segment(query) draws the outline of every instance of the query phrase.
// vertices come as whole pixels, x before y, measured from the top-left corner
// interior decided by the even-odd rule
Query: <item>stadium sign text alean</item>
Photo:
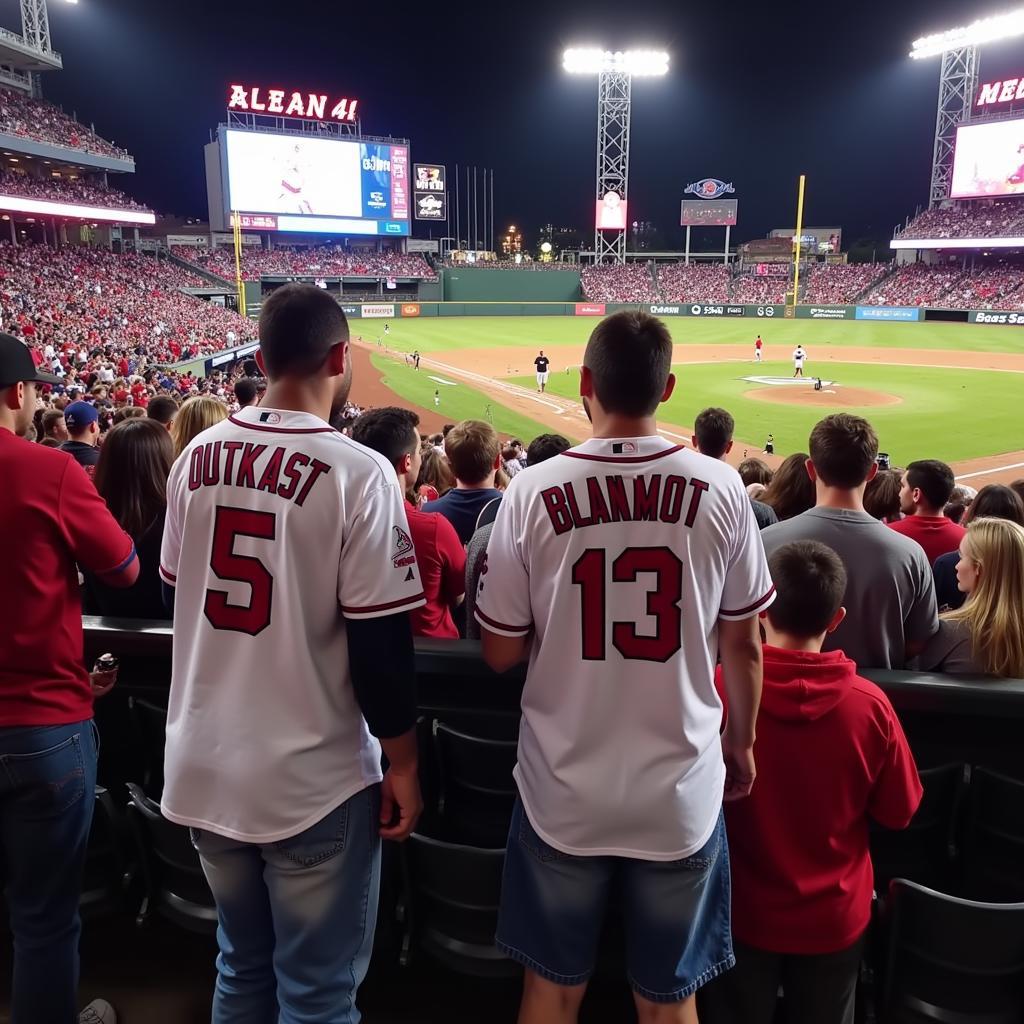
[[[1024,100],[1024,77],[1018,77],[986,83],[979,86],[975,105],[979,108],[1020,101]]]
[[[253,87],[232,83],[229,87],[228,109],[234,111],[324,121],[351,123],[356,122],[359,100],[344,97],[330,103],[331,98],[326,94],[292,91],[277,88]]]

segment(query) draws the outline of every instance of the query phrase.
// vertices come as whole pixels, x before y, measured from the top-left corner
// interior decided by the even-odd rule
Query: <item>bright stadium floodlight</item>
[[[669,72],[669,56],[666,52],[642,49],[609,51],[596,47],[576,47],[563,51],[563,68],[567,73],[596,75],[598,82],[598,125],[595,209],[594,259],[598,265],[608,261],[625,264],[628,202],[628,179],[631,89],[632,78],[663,76]]]
[[[563,69],[569,73],[588,74],[598,74],[608,72],[615,72],[644,77],[662,76],[668,74],[669,56],[667,52],[650,50],[609,51],[596,48],[571,48],[564,51],[563,58]]]
[[[909,56],[915,59],[922,59],[937,56],[949,51],[1018,37],[1024,34],[1024,8],[1013,11],[977,20],[968,25],[926,36],[914,41]]]

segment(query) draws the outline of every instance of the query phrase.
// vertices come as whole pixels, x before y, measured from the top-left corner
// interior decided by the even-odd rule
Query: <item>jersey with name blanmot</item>
[[[592,439],[514,477],[499,508],[478,589],[476,616],[482,627],[498,635],[523,636],[535,630],[525,688],[516,780],[530,822],[547,843],[566,854],[619,856],[666,861],[690,856],[710,838],[721,807],[725,773],[719,735],[722,709],[714,684],[718,619],[747,619],[769,606],[775,595],[753,513],[740,476],[726,464],[653,436],[628,439]]]
[[[176,588],[172,679],[167,726],[163,812],[170,820],[247,842],[273,842],[300,833],[365,787],[381,779],[380,748],[361,716],[349,673],[345,618],[369,618],[410,610],[425,603],[398,479],[386,459],[340,434],[315,415],[250,406],[199,435],[175,462],[168,483],[168,505],[160,568],[162,579]]]

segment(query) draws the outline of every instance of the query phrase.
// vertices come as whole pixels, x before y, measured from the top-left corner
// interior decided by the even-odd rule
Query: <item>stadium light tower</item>
[[[957,126],[971,116],[972,102],[978,83],[979,52],[981,44],[1001,41],[1024,35],[1024,7],[1006,13],[976,20],[970,24],[920,38],[913,43],[910,57],[914,59],[941,57],[939,89],[929,200],[929,207],[949,197]]]
[[[669,56],[666,52],[645,50],[607,51],[595,48],[572,48],[563,53],[563,69],[570,73],[598,76],[598,119],[595,206],[595,258],[598,264],[610,257],[615,263],[624,264],[627,225],[631,85],[633,76],[662,76],[668,73]]]

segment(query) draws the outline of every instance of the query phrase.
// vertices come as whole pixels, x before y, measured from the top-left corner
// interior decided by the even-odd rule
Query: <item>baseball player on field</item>
[[[549,377],[549,365],[550,361],[541,350],[534,361],[536,369],[536,376],[539,393],[544,391]]]
[[[807,357],[807,353],[799,343],[794,350],[792,355],[795,370],[794,377],[804,377],[804,364]]]
[[[762,673],[757,614],[772,603],[774,592],[749,500],[735,469],[658,436],[654,413],[673,391],[671,335],[660,319],[629,310],[604,319],[591,334],[581,370],[580,393],[593,426],[593,438],[513,477],[499,507],[478,587],[476,612],[485,660],[498,672],[528,658],[515,781],[519,789],[506,856],[497,943],[527,969],[519,1024],[572,1024],[586,989],[610,892],[619,892],[626,927],[628,971],[641,1021],[696,1022],[694,991],[733,963],[729,932],[729,880],[721,801],[746,796],[754,780],[753,738]],[[721,704],[714,687],[715,661],[720,651],[730,706],[725,734],[720,737]]]
[[[759,364],[762,360],[762,356],[763,342],[761,337],[759,334],[755,340],[754,344],[755,354],[755,361]]]
[[[382,838],[403,839],[412,832],[420,810],[415,732],[414,656],[408,611],[425,603],[397,475],[385,458],[343,436],[328,424],[346,402],[351,382],[348,324],[335,298],[312,285],[288,284],[275,291],[261,309],[259,364],[270,382],[262,405],[246,407],[192,441],[175,463],[169,478],[160,571],[174,609],[173,663],[167,723],[163,815],[190,829],[217,906],[220,951],[213,1020],[316,1020],[332,1009],[331,1020],[354,1022],[356,991],[366,972],[374,936]],[[390,767],[382,777],[382,747]]]

